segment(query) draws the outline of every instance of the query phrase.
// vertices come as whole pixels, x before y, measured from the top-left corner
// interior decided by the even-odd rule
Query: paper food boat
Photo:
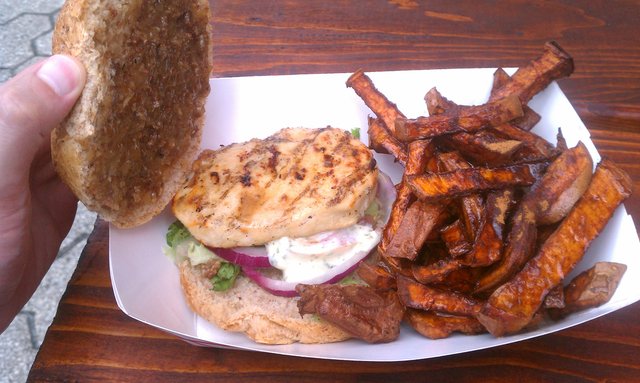
[[[190,310],[182,296],[177,268],[161,251],[167,227],[174,219],[168,210],[143,226],[128,230],[110,229],[110,268],[113,288],[118,305],[130,317],[173,334],[197,345],[234,348],[305,357],[361,361],[399,361],[429,358],[489,348],[551,333],[591,320],[640,300],[640,242],[631,216],[620,206],[602,234],[597,238],[569,278],[590,267],[597,261],[613,261],[626,264],[628,268],[615,294],[609,302],[599,307],[574,314],[560,321],[531,332],[499,338],[486,334],[472,336],[455,334],[446,339],[430,340],[403,326],[399,339],[390,343],[373,345],[357,340],[321,345],[263,345],[255,343],[242,334],[223,331],[201,319]],[[367,143],[367,117],[373,114],[352,90],[344,86],[349,74],[323,74],[210,79],[212,92],[206,103],[206,123],[202,146],[206,148],[216,148],[223,144],[245,141],[255,137],[263,138],[284,127],[323,127],[329,125],[346,129],[360,128],[362,140]],[[446,97],[460,104],[472,105],[485,103],[490,93],[494,68],[386,72],[367,73],[378,88],[410,118],[428,114],[422,97],[434,85]],[[543,117],[533,131],[555,145],[557,130],[560,126],[568,144],[572,148],[579,140],[586,144],[596,164],[600,158],[583,123],[557,84],[553,83],[528,104]],[[376,155],[379,167],[398,182],[402,171],[387,155]]]

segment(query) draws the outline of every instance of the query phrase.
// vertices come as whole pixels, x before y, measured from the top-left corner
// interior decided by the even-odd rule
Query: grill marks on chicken
[[[282,130],[263,140],[256,139],[240,144],[233,144],[214,151],[208,150],[203,152],[193,166],[193,175],[184,188],[176,194],[173,203],[174,215],[184,223],[198,240],[211,247],[226,247],[259,245],[283,236],[298,237],[349,226],[356,223],[376,194],[377,171],[371,150],[344,130],[329,127],[320,129],[291,128]]]

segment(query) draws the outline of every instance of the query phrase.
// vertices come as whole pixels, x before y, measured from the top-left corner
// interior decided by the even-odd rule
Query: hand
[[[77,201],[71,192],[59,179],[53,168],[50,152],[50,132],[70,111],[84,86],[86,74],[82,64],[67,56],[55,55],[26,69],[0,87],[0,333],[4,330],[33,293],[55,258],[61,243],[68,232],[75,216]]]

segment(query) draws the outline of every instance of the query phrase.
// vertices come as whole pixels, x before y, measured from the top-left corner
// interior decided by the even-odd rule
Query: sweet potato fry
[[[537,231],[535,217],[530,207],[526,204],[521,202],[513,216],[510,223],[511,229],[508,236],[503,254],[499,262],[478,280],[476,284],[475,294],[491,291],[508,280],[523,267],[523,266],[533,255],[535,248]]]
[[[464,153],[465,157],[469,157],[479,164],[492,165],[498,165],[505,164],[510,158],[522,145],[521,141],[503,138],[488,130],[482,130],[472,133],[461,132],[445,136],[449,145]],[[442,96],[435,87],[426,94],[425,99],[430,115],[443,114],[454,115],[458,114],[461,110],[468,107],[458,105]]]
[[[558,128],[558,132],[556,136],[557,141],[556,148],[561,151],[567,150],[568,148],[567,143],[563,134],[561,128]]]
[[[432,242],[442,242],[440,230],[442,228],[452,221],[452,219],[456,219],[457,209],[450,203],[451,201],[444,200],[443,203],[447,205],[443,210],[438,217],[437,221],[434,225],[434,230],[431,230],[430,234],[426,237],[425,243]],[[444,248],[448,255],[448,251],[445,246]]]
[[[493,75],[493,79],[492,86],[490,94],[490,99],[495,99],[499,89],[505,85],[510,81],[511,77],[503,68],[497,68]]]
[[[461,169],[451,172],[422,174],[408,177],[408,181],[417,197],[421,199],[430,201],[463,196],[488,190],[501,189],[513,186],[526,186],[531,185],[535,182],[538,169],[534,165],[522,164],[518,165],[492,168],[481,167],[466,169]]]
[[[468,335],[479,334],[487,331],[475,318],[465,316],[449,315],[445,315],[434,312],[411,309],[407,309],[404,319],[409,323],[412,328],[422,335],[430,339],[440,339],[448,337],[454,332],[460,332]]]
[[[592,177],[593,161],[587,149],[580,141],[576,147],[564,151],[547,169],[546,173],[532,188],[531,192],[526,195],[524,200],[531,205],[538,225],[548,225],[558,222],[566,215],[586,189]]]
[[[565,307],[565,303],[564,290],[561,283],[550,290],[548,294],[546,295],[541,309],[557,309]]]
[[[472,245],[467,239],[463,222],[459,218],[456,221],[444,227],[440,231],[440,237],[445,244],[451,256],[458,257],[466,253],[471,250]]]
[[[502,164],[514,155],[513,151],[522,152],[517,159],[529,161],[552,157],[559,154],[550,143],[533,133],[528,132],[513,125],[514,120],[485,130],[477,131],[472,134],[461,132],[446,136],[448,142],[457,149],[465,153],[465,156],[489,165],[498,165]],[[425,97],[428,109],[431,115],[439,114],[457,115],[468,106],[458,105],[442,96],[436,88],[432,88]],[[528,109],[523,105],[523,113]]]
[[[395,276],[391,270],[382,262],[372,263],[364,261],[366,262],[361,262],[356,270],[357,275],[370,286],[377,290],[386,290],[395,289],[396,285],[395,280]]]
[[[527,324],[521,331],[533,331],[538,329],[546,323],[548,323],[549,318],[548,311],[542,307],[533,315],[531,320]]]
[[[488,266],[499,260],[502,254],[503,244],[503,233],[507,215],[511,210],[515,202],[513,189],[505,189],[498,191],[490,192],[487,197],[484,207],[479,230],[471,249],[461,261],[462,264],[473,267]]]
[[[433,284],[436,287],[443,289],[447,289],[471,296],[473,292],[474,284],[484,268],[478,267],[466,267],[461,264],[461,267],[452,271],[443,277],[443,279]]]
[[[414,200],[410,186],[407,183],[406,176],[419,174],[425,171],[427,162],[433,154],[430,148],[431,144],[429,140],[418,140],[408,144],[409,154],[402,181],[397,190],[397,197],[393,204],[389,219],[383,231],[382,239],[378,247],[381,254],[386,255],[386,249],[401,223],[405,213],[411,203]]]
[[[466,230],[467,238],[473,241],[479,229],[483,208],[483,202],[482,197],[478,194],[471,194],[460,199],[460,214]],[[461,169],[468,169],[472,167],[458,152],[450,152],[446,153],[441,153],[438,157],[443,167],[447,171],[452,172]]]
[[[510,162],[512,157],[523,145],[521,141],[509,139],[505,139],[488,130],[482,130],[472,134],[463,132],[450,135],[446,137],[447,143],[458,151],[464,153],[465,158],[470,158],[474,163],[487,166],[497,166],[504,165]]]
[[[583,256],[586,249],[602,230],[620,203],[630,195],[632,185],[630,177],[612,162],[605,158],[597,167],[590,184],[586,191],[557,229],[543,245],[538,252],[515,277],[495,290],[476,317],[494,336],[501,336],[518,331],[527,325],[539,308],[548,292],[561,282]]]
[[[434,149],[431,140],[418,140],[411,142],[408,146],[408,160],[405,169],[405,174],[412,175],[421,173],[426,171],[429,160],[435,156]]]
[[[454,271],[458,270],[463,267],[459,260],[451,258],[445,258],[426,265],[413,264],[411,269],[413,277],[419,282],[425,284],[436,284],[441,283]]]
[[[457,104],[449,100],[440,93],[434,86],[426,94],[424,98],[428,111],[430,116],[447,113],[451,114],[451,115],[459,113],[461,107]]]
[[[538,226],[538,232],[536,240],[536,251],[540,248],[545,241],[553,234],[560,224],[558,223],[555,224]]]
[[[512,229],[508,237],[504,255],[498,265],[492,269],[477,282],[476,293],[490,290],[505,282],[521,268],[533,254],[536,244],[536,226],[556,223],[566,215],[587,187],[591,178],[593,164],[590,156],[585,146],[580,143],[576,147],[562,153],[548,168],[543,176],[524,197],[512,220]]]
[[[521,129],[528,131],[540,121],[541,116],[528,106],[523,104],[523,116],[515,119],[510,123]],[[501,68],[498,68],[494,73],[492,89],[491,90],[490,100],[495,100],[499,89],[510,81],[511,77]]]
[[[552,41],[545,44],[543,52],[541,56],[533,60],[527,65],[518,69],[505,84],[494,92],[492,96],[496,99],[504,97],[508,95],[517,95],[524,104],[528,103],[531,99],[535,95],[548,86],[553,80],[568,76],[573,72],[574,68],[573,59],[556,42]]]
[[[468,316],[473,316],[482,308],[482,303],[462,294],[451,291],[447,291],[427,286],[407,277],[399,276],[397,280],[398,294],[403,304],[407,307],[425,310],[431,310],[444,313]]]
[[[464,107],[457,115],[439,114],[426,117],[419,117],[415,119],[399,118],[395,120],[395,131],[394,135],[401,141],[406,142],[423,138],[430,138],[458,132],[471,132],[492,126],[496,126],[522,116],[522,107],[518,98],[514,96],[510,96],[498,100],[481,105]]]
[[[439,221],[439,217],[446,207],[446,204],[440,203],[434,204],[419,200],[412,203],[404,215],[401,222],[386,248],[385,253],[386,257],[398,258],[415,259],[423,245],[427,237],[436,226]]]
[[[581,273],[572,280],[564,289],[564,307],[550,312],[554,318],[563,317],[577,311],[599,306],[609,301],[615,292],[620,281],[627,268],[626,265],[613,262],[597,262],[593,267]]]
[[[428,91],[424,98],[430,116],[438,114],[444,114],[455,115],[460,113],[464,108],[468,108],[468,106],[459,105],[442,96],[435,87]],[[523,116],[513,119],[511,123],[521,129],[525,130],[529,130],[539,122],[541,116],[528,106],[523,104],[522,106],[523,112]],[[497,91],[497,87],[501,86],[509,80],[510,76],[500,68],[494,74],[494,84],[492,90],[492,95]],[[495,101],[496,97],[491,97],[489,101]]]
[[[379,119],[369,117],[368,126],[369,147],[379,153],[388,153],[394,156],[397,161],[404,165],[407,163],[407,150],[405,144],[400,142],[388,132]]]
[[[394,136],[395,130],[395,121],[396,119],[405,117],[395,104],[388,100],[386,96],[379,91],[368,76],[360,68],[348,78],[346,85],[354,90],[357,94],[382,122],[384,127]]]
[[[521,156],[515,158],[522,160],[542,158],[550,158],[559,154],[559,151],[543,138],[535,134],[518,128],[510,124],[504,124],[490,128],[490,131],[495,132],[497,135],[507,139],[514,140],[521,142],[523,147],[527,149]]]
[[[437,261],[450,259],[451,257],[444,243],[438,238],[433,241],[425,243],[421,252],[421,257],[414,262],[413,261],[413,265],[422,265],[436,262]],[[440,225],[436,227],[443,226]]]
[[[541,116],[531,108],[525,105],[523,108],[523,116],[515,119],[510,122],[513,125],[525,131],[529,131],[541,120]]]
[[[411,260],[386,256],[382,256],[382,262],[392,271],[394,278],[393,284],[395,281],[395,276],[399,275],[412,276],[411,268],[412,262]]]
[[[592,175],[593,163],[584,145],[569,148],[559,128],[556,145],[529,131],[541,118],[527,103],[554,80],[572,74],[574,61],[556,42],[548,42],[541,55],[509,76],[501,67],[495,71],[488,103],[473,106],[459,105],[440,94],[436,88],[430,89],[424,98],[430,116],[408,119],[379,91],[362,71],[355,72],[347,82],[378,117],[369,119],[370,148],[378,152],[392,154],[405,168],[402,181],[396,186],[397,198],[374,259],[361,264],[356,273],[370,285],[385,292],[395,291],[406,310],[404,319],[422,335],[435,339],[445,337],[456,331],[472,334],[488,330],[494,337],[531,329],[580,309],[604,303],[611,297],[623,272],[616,264],[597,267],[581,275],[565,288],[561,285],[565,276],[583,256],[585,250],[606,224],[615,209],[630,193],[630,178],[608,160],[603,160]]]

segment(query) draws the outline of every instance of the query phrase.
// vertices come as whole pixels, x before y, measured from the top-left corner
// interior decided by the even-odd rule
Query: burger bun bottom
[[[251,280],[241,274],[237,278],[233,287],[225,292],[219,292],[211,290],[211,283],[195,268],[186,260],[180,266],[180,280],[186,300],[193,311],[201,317],[224,330],[243,333],[256,342],[266,344],[288,344],[296,342],[305,343],[327,343],[343,341],[351,337],[346,332],[313,315],[300,316],[297,306],[297,298],[275,296],[264,290]]]

